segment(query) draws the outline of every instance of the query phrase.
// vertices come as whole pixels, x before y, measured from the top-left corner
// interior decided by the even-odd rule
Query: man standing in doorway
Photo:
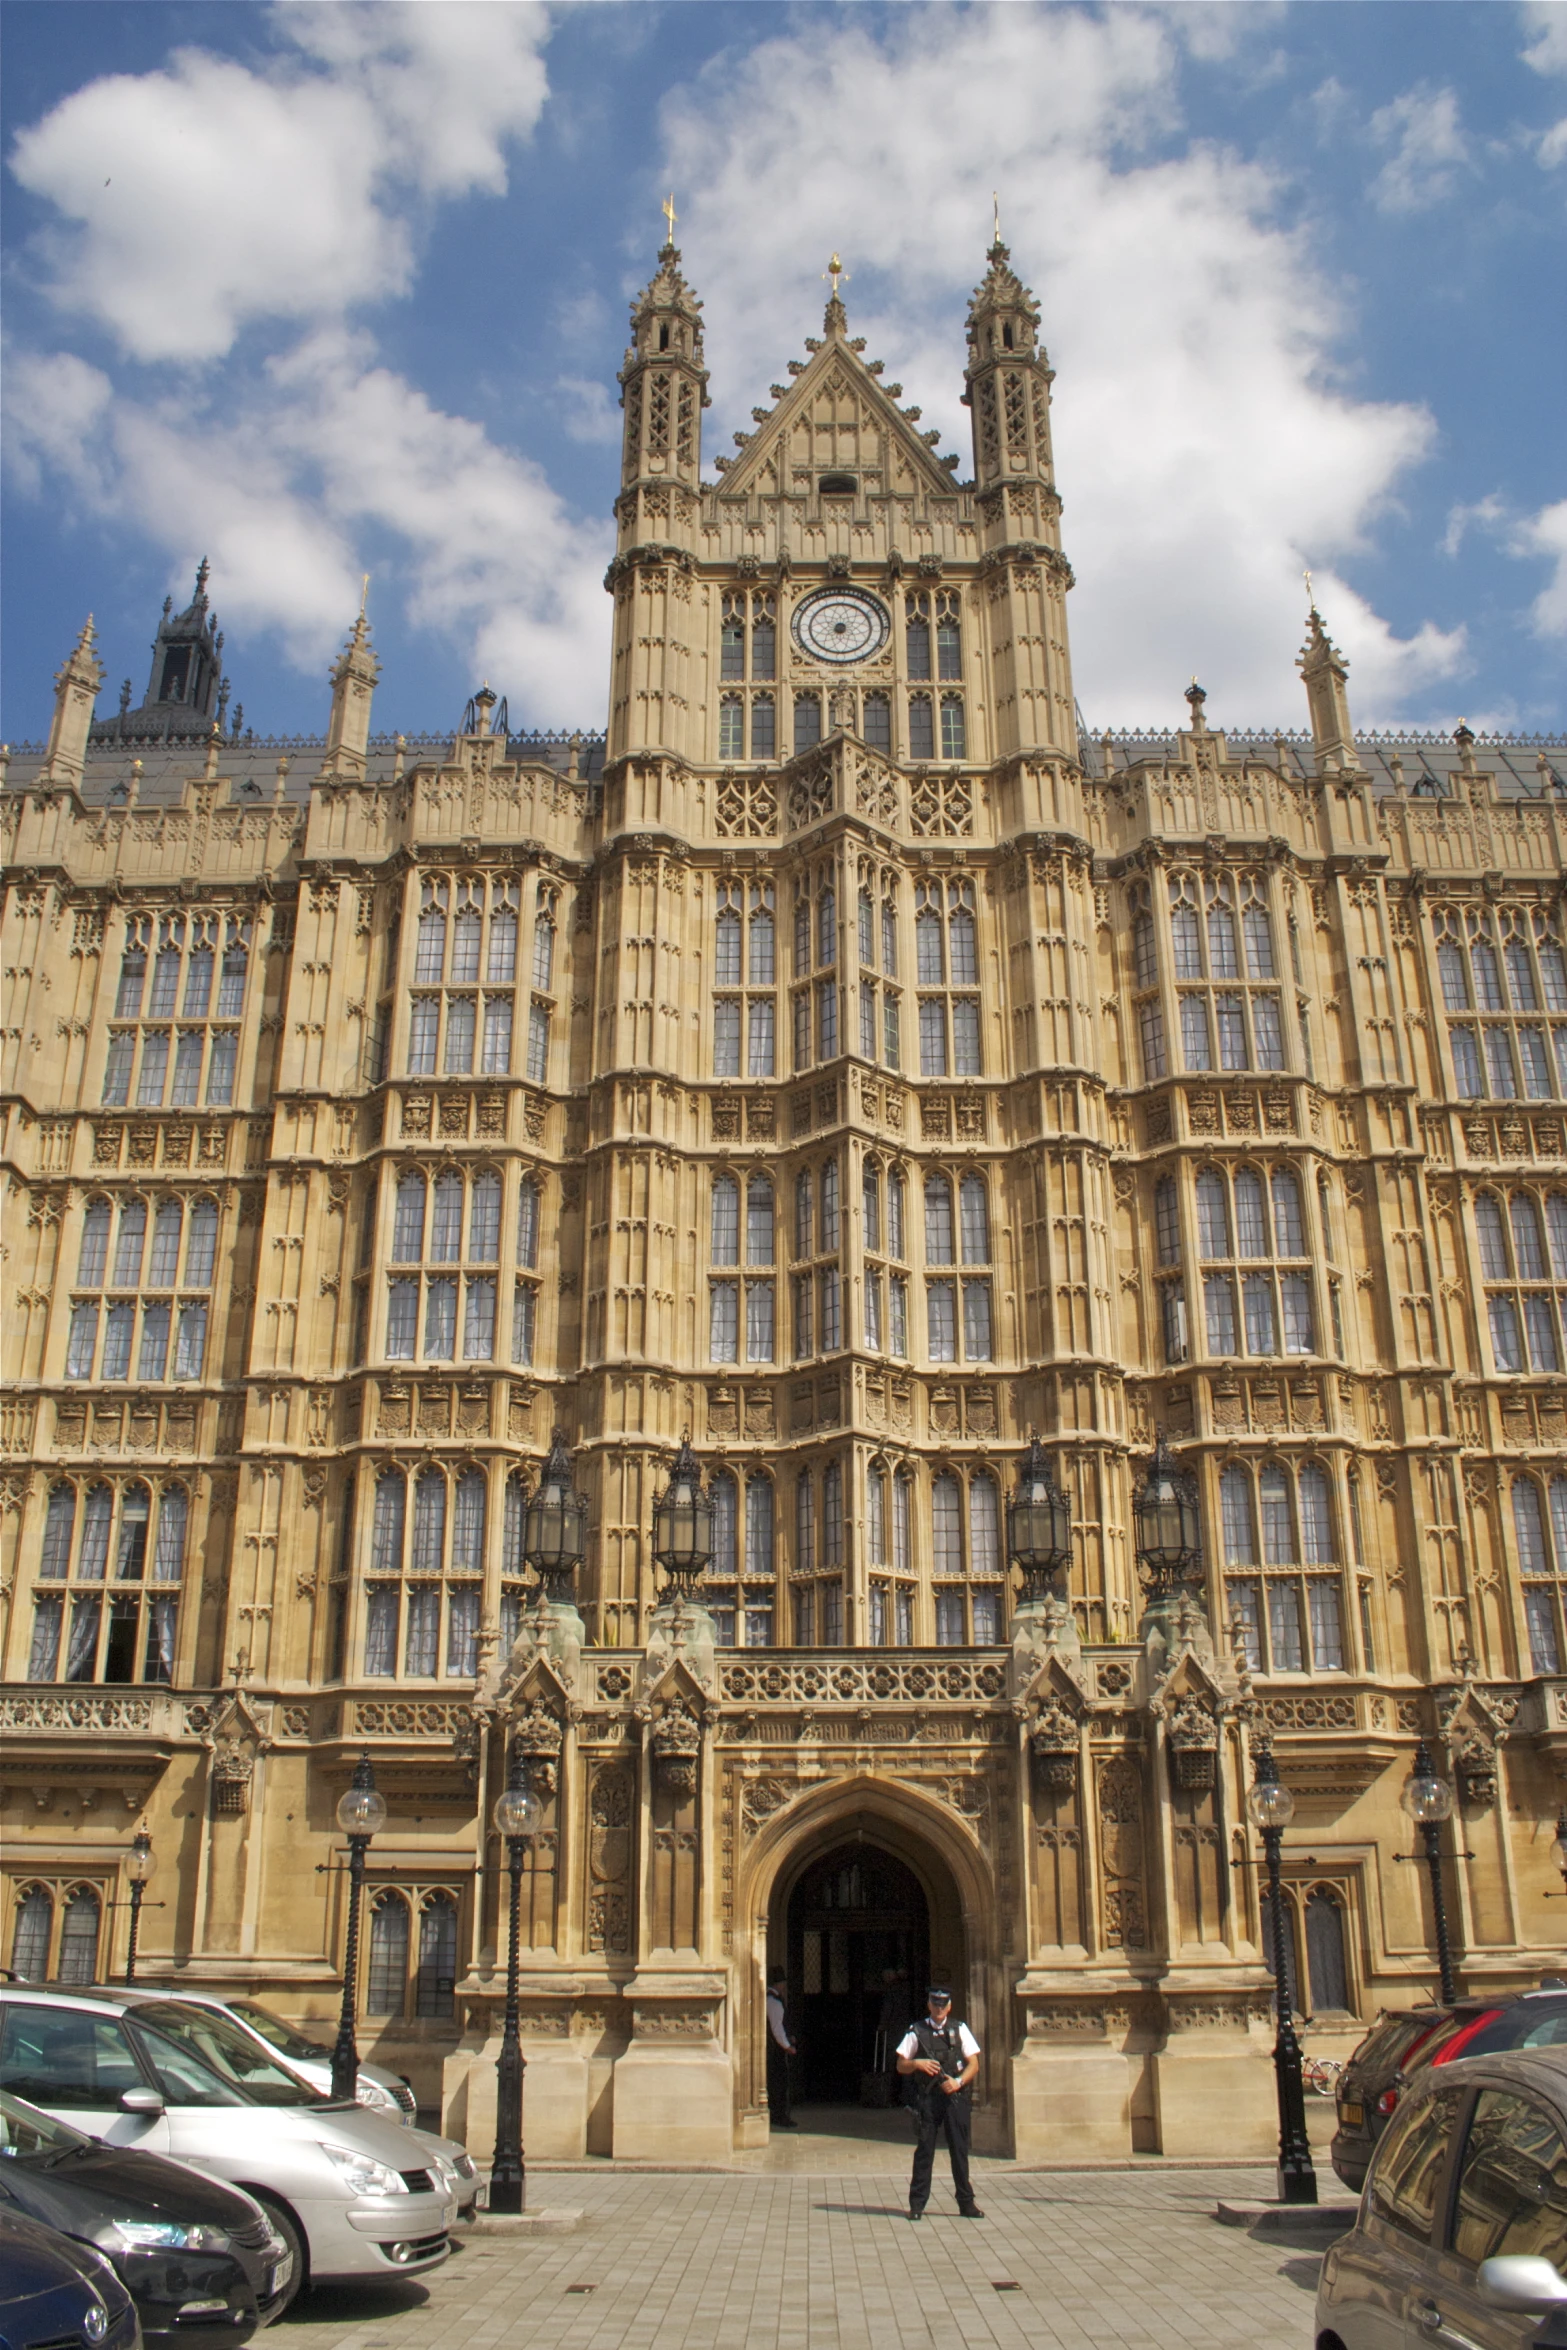
[[[912,2083],[906,2092],[917,2120],[918,2135],[909,2192],[910,2221],[922,2219],[930,2191],[938,2134],[946,2139],[959,2215],[973,2220],[984,2216],[975,2202],[969,2172],[971,2085],[977,2074],[980,2047],[964,2022],[953,2023],[950,1988],[940,1984],[929,1987],[927,2016],[911,2026],[897,2047],[897,2070]]]
[[[798,2052],[787,2027],[785,2008],[786,1978],[783,1969],[775,1969],[769,1979],[766,2001],[767,2037],[767,2081],[770,2122],[773,2127],[791,2129],[797,2127],[790,2114],[790,2059]]]

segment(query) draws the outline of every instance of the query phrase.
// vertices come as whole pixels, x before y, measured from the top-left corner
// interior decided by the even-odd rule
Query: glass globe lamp
[[[150,1836],[145,1829],[140,1829],[134,1837],[126,1863],[126,1877],[133,1886],[145,1887],[155,1873],[158,1862],[152,1850]]]
[[[543,1817],[543,1807],[532,1791],[524,1785],[509,1784],[496,1801],[493,1813],[494,1825],[497,1833],[508,1840],[528,1836],[536,1832]]]
[[[386,1802],[375,1787],[373,1768],[368,1753],[363,1753],[356,1766],[352,1782],[336,1806],[336,1820],[341,1831],[348,1837],[372,1837],[384,1827],[388,1814]]]
[[[1451,1785],[1438,1775],[1427,1743],[1421,1740],[1410,1775],[1401,1793],[1401,1804],[1407,1815],[1419,1826],[1437,1825],[1452,1815],[1454,1799]]]

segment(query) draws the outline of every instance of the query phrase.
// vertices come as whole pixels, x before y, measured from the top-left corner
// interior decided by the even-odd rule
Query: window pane
[[[1207,1071],[1213,1066],[1205,1000],[1199,996],[1187,994],[1180,997],[1180,1020],[1184,1066],[1190,1071]]]
[[[537,1289],[531,1284],[518,1282],[514,1287],[514,1302],[512,1352],[513,1360],[520,1364],[531,1364],[534,1359],[536,1325]]]
[[[1165,1177],[1156,1182],[1154,1198],[1158,1259],[1161,1266],[1178,1264],[1181,1256],[1177,1192],[1173,1178]]]
[[[129,1374],[135,1310],[130,1302],[110,1306],[105,1321],[105,1332],[100,1374],[106,1381],[126,1378]]]
[[[1252,998],[1253,1030],[1256,1049],[1256,1065],[1263,1070],[1282,1070],[1285,1065],[1281,1018],[1280,999],[1273,995],[1257,995]]]
[[[739,1261],[739,1188],[736,1179],[721,1175],[714,1181],[712,1193],[710,1262],[721,1265],[737,1265]]]
[[[112,1492],[106,1485],[96,1485],[89,1491],[84,1508],[83,1531],[77,1574],[82,1581],[99,1581],[106,1575],[113,1502]]]
[[[1261,1507],[1264,1562],[1269,1565],[1294,1563],[1298,1555],[1295,1546],[1287,1473],[1280,1466],[1270,1465],[1263,1468],[1259,1481]]]
[[[836,1269],[829,1269],[820,1276],[820,1310],[821,1346],[824,1351],[835,1349],[842,1343],[841,1330],[841,1300],[840,1277]]]
[[[867,747],[890,756],[891,745],[890,700],[885,693],[868,693],[864,696],[862,734]]]
[[[984,1179],[976,1174],[963,1178],[960,1188],[960,1212],[962,1259],[965,1264],[984,1264],[990,1261],[987,1193]],[[947,1195],[948,1216],[950,1220],[950,1195]]]
[[[448,1074],[470,1074],[473,1068],[476,1022],[476,1001],[471,996],[448,997],[446,1043],[444,1067]]]
[[[822,1167],[821,1180],[822,1227],[822,1246],[824,1250],[837,1250],[840,1238],[840,1204],[838,1167],[835,1160],[830,1160]]]
[[[735,1282],[714,1282],[710,1290],[710,1355],[714,1361],[731,1362],[738,1360],[738,1291]]]
[[[517,1251],[518,1263],[528,1269],[536,1269],[537,1261],[539,1222],[539,1190],[531,1180],[524,1180],[519,1188]]]
[[[431,1229],[431,1258],[438,1263],[456,1262],[461,1255],[463,1200],[463,1181],[460,1175],[451,1173],[440,1176],[435,1186],[433,1215]]]
[[[452,1359],[455,1355],[456,1339],[457,1284],[454,1279],[431,1279],[427,1284],[424,1347],[425,1354],[433,1359]]]
[[[217,1207],[211,1200],[200,1200],[192,1207],[186,1254],[185,1281],[190,1287],[208,1286],[213,1277],[217,1229]]]
[[[1487,1076],[1492,1097],[1499,1099],[1515,1098],[1517,1091],[1509,1034],[1506,1029],[1498,1025],[1488,1025],[1484,1032]]]
[[[1456,1091],[1461,1099],[1479,1099],[1483,1092],[1477,1041],[1474,1028],[1464,1025],[1454,1025],[1450,1031]]]
[[[828,980],[817,983],[817,998],[819,1059],[825,1061],[835,1058],[839,1052],[838,1031],[838,989],[835,981]]]
[[[741,759],[744,755],[744,699],[738,695],[724,695],[720,701],[718,754],[721,759]],[[726,669],[724,675],[740,675],[739,669]],[[726,642],[725,655],[727,661],[729,648]]]
[[[372,1908],[370,1946],[365,1999],[366,2015],[398,2015],[402,2013],[408,1939],[408,1911],[402,1896],[389,1892],[377,1896]]]
[[[714,1072],[716,1076],[733,1077],[740,1075],[741,1020],[738,1000],[719,1000],[714,1007]]]
[[[1277,1353],[1273,1280],[1268,1275],[1253,1275],[1246,1278],[1243,1285],[1247,1353],[1259,1356]]]
[[[943,1076],[948,1073],[947,1060],[945,1004],[939,999],[923,999],[919,1007],[919,1019],[921,1074],[927,1076]]]
[[[1210,1277],[1205,1280],[1204,1291],[1208,1351],[1212,1354],[1230,1354],[1236,1352],[1236,1330],[1233,1285],[1227,1277]]]
[[[796,755],[818,744],[821,733],[821,709],[819,697],[813,695],[796,695],[793,707],[793,748]]]
[[[1222,1532],[1225,1563],[1232,1565],[1256,1565],[1257,1557],[1252,1509],[1250,1475],[1240,1464],[1231,1464],[1223,1472],[1220,1483]]]
[[[941,702],[942,758],[960,759],[966,757],[966,723],[964,703],[959,697],[944,695]]]
[[[508,996],[490,996],[485,999],[482,1056],[482,1073],[487,1074],[507,1074],[511,1068],[513,1013],[512,999]]]
[[[748,1074],[753,1077],[767,1077],[775,1074],[775,1006],[770,1000],[752,1000],[749,1011],[749,1035]]]
[[[495,1351],[496,1284],[492,1277],[470,1278],[466,1285],[463,1339],[463,1356],[466,1361],[491,1360]]]
[[[1252,979],[1269,978],[1276,974],[1269,918],[1265,907],[1252,900],[1244,909],[1243,926],[1248,974]]]
[[[515,980],[518,924],[516,911],[508,907],[501,907],[492,913],[490,930],[486,977],[490,983],[507,984]]]
[[[925,694],[912,694],[909,699],[909,757],[916,761],[931,759],[934,755],[934,716],[931,697]]]
[[[978,1001],[959,998],[953,1002],[953,1057],[954,1073],[958,1075],[977,1075],[981,1073],[980,1028]]]
[[[963,1282],[964,1324],[964,1356],[970,1360],[990,1360],[992,1355],[991,1293],[989,1280],[969,1280]]]
[[[400,1613],[400,1590],[394,1586],[374,1588],[368,1593],[364,1669],[367,1677],[391,1677],[395,1675],[398,1622]]]
[[[1214,1004],[1220,1051],[1220,1067],[1226,1070],[1240,1070],[1249,1066],[1242,998],[1237,996],[1221,995],[1216,997]]]
[[[1171,918],[1172,951],[1175,974],[1178,978],[1199,978],[1203,976],[1198,919],[1195,907],[1183,901],[1172,905]]]
[[[772,1281],[752,1281],[746,1286],[747,1339],[747,1360],[754,1363],[772,1362],[774,1355],[774,1286]]]
[[[411,1589],[408,1595],[404,1669],[409,1677],[433,1676],[437,1668],[441,1591],[437,1586]]]
[[[1249,1258],[1266,1256],[1269,1252],[1266,1220],[1261,1179],[1254,1171],[1242,1170],[1236,1174],[1234,1181],[1236,1255]]]
[[[435,997],[414,997],[411,1006],[408,1070],[410,1074],[431,1074],[435,1073],[439,1015],[439,999]]]
[[[751,758],[757,761],[771,761],[776,755],[777,724],[775,699],[771,693],[753,697],[751,708]]]
[[[876,990],[873,982],[862,980],[859,986],[859,1048],[862,1059],[874,1061],[877,1056]]]
[[[762,910],[753,910],[750,922],[749,945],[749,980],[752,985],[773,985],[776,974],[775,929],[772,913]],[[771,898],[770,885],[767,894]]]
[[[931,1361],[946,1362],[956,1360],[954,1284],[949,1281],[935,1281],[927,1284],[928,1350]]]
[[[1504,1295],[1489,1299],[1489,1319],[1493,1352],[1497,1368],[1503,1371],[1522,1371],[1525,1367],[1518,1318],[1512,1300]]]
[[[763,1475],[755,1475],[748,1480],[746,1490],[746,1543],[745,1572],[748,1578],[769,1578],[774,1572],[773,1519],[773,1489],[771,1479]]]
[[[750,1182],[747,1193],[747,1233],[746,1260],[749,1266],[770,1266],[774,1260],[774,1210],[772,1185],[764,1178],[757,1177]]]
[[[420,2017],[450,2017],[454,2012],[457,1922],[456,1905],[447,1894],[437,1892],[428,1898],[421,1913],[418,1962],[415,1980],[415,2014]],[[454,1668],[449,1659],[448,1671],[460,1671],[466,1678],[475,1668],[472,1664]],[[476,1594],[461,1597],[477,1600]]]
[[[439,1574],[444,1563],[446,1509],[446,1478],[440,1471],[425,1471],[416,1481],[413,1534],[410,1568],[414,1573]]]
[[[1314,1321],[1309,1280],[1303,1275],[1287,1274],[1280,1280],[1285,1353],[1296,1355],[1309,1354],[1315,1350]]]
[[[727,909],[719,913],[716,929],[715,966],[714,977],[716,986],[731,987],[740,985],[742,964],[741,918],[737,910]]]
[[[166,1301],[144,1307],[141,1341],[138,1357],[137,1377],[142,1380],[156,1381],[164,1378],[171,1324],[171,1307]]]
[[[962,1590],[938,1592],[935,1599],[936,1643],[943,1646],[963,1646],[966,1640],[965,1605]]]
[[[428,907],[421,915],[418,927],[415,968],[415,980],[439,982],[444,975],[445,917],[438,908]]]
[[[204,1033],[199,1030],[181,1030],[177,1041],[171,1101],[174,1106],[195,1106],[200,1099],[200,1080],[204,1049]]]
[[[1210,1169],[1198,1177],[1196,1188],[1197,1219],[1200,1255],[1205,1259],[1222,1259],[1231,1255],[1225,1178]]]
[[[499,1255],[501,1204],[501,1185],[499,1176],[492,1172],[482,1172],[473,1181],[469,1220],[469,1258],[480,1263],[494,1263]]]
[[[1155,1003],[1147,1003],[1140,1009],[1139,1024],[1145,1077],[1151,1079],[1162,1077],[1166,1072],[1165,1038],[1162,1012]]]
[[[1335,1579],[1312,1577],[1307,1584],[1311,1639],[1312,1669],[1316,1671],[1341,1671],[1344,1667],[1339,1587]]]
[[[889,1281],[889,1314],[888,1337],[889,1350],[896,1358],[905,1359],[908,1354],[908,1328],[907,1281],[899,1275]]]
[[[947,1265],[955,1262],[952,1197],[951,1186],[945,1177],[933,1176],[927,1179],[925,1187],[925,1220],[926,1260],[930,1264]]]
[[[67,1347],[65,1374],[69,1379],[86,1379],[91,1377],[98,1330],[99,1309],[96,1303],[78,1303],[72,1309]]]
[[[545,1006],[533,1005],[530,1009],[527,1066],[527,1076],[534,1083],[543,1084],[547,1079],[550,1025],[550,1012]]]
[[[1305,1932],[1310,1999],[1313,2011],[1347,2011],[1350,2005],[1345,1950],[1342,1906],[1329,1894],[1319,1889],[1309,1896],[1305,1905]]]
[[[1273,1578],[1268,1583],[1269,1636],[1272,1671],[1276,1673],[1304,1670],[1304,1660],[1298,1591],[1293,1579]]]

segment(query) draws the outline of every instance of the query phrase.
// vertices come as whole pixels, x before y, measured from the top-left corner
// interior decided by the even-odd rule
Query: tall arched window
[[[962,1259],[965,1264],[988,1264],[990,1260],[988,1205],[985,1179],[976,1173],[963,1177],[960,1189],[960,1210]]]
[[[371,1904],[370,1939],[363,2012],[368,2016],[392,2017],[402,2015],[408,1962],[409,1922],[407,1902],[401,1893],[388,1888],[375,1896]]]
[[[1220,1513],[1230,1623],[1254,1672],[1343,1671],[1346,1663],[1343,1635],[1341,1547],[1337,1544],[1327,1472],[1320,1463],[1306,1462],[1294,1471],[1286,1464],[1271,1460],[1254,1468],[1243,1462],[1230,1462],[1220,1476]]]
[[[90,1203],[84,1216],[78,1263],[77,1282],[80,1287],[96,1289],[102,1285],[107,1261],[112,1213],[110,1203],[105,1199],[96,1199]]]
[[[771,1183],[764,1176],[754,1176],[747,1186],[747,1215],[746,1260],[749,1266],[771,1266],[774,1261],[774,1197]]]
[[[531,1178],[525,1178],[519,1186],[517,1256],[519,1266],[536,1270],[538,1259],[539,1210],[540,1198],[538,1186]]]
[[[499,1255],[501,1204],[501,1178],[493,1169],[477,1173],[473,1180],[469,1225],[469,1258],[475,1262],[493,1263]]]
[[[944,1176],[930,1176],[924,1186],[926,1263],[945,1266],[954,1263],[954,1238],[951,1185]]]
[[[50,1491],[39,1568],[39,1580],[65,1579],[69,1569],[76,1503],[75,1488],[62,1482]]]
[[[24,1982],[42,1982],[46,1977],[53,1918],[53,1900],[48,1888],[35,1884],[21,1892],[15,1910],[11,1964],[13,1973]]]
[[[418,1172],[409,1169],[399,1179],[396,1191],[393,1229],[392,1258],[393,1262],[410,1263],[421,1261],[423,1255],[425,1207],[425,1181]]]
[[[1327,1888],[1317,1887],[1307,1896],[1304,1911],[1308,1980],[1312,2013],[1327,2011],[1348,2012],[1350,2007],[1342,1905]]]
[[[1533,1477],[1520,1475],[1512,1483],[1512,1513],[1533,1672],[1558,1673],[1562,1656],[1567,1653],[1567,1638],[1564,1634],[1564,1605],[1567,1601],[1567,1476],[1552,1477],[1543,1502],[1540,1484]]]
[[[487,1491],[486,1479],[482,1471],[475,1467],[465,1471],[457,1481],[453,1519],[451,1568],[454,1574],[481,1575],[484,1563]]]
[[[1198,1176],[1196,1186],[1196,1203],[1200,1255],[1206,1260],[1227,1258],[1232,1255],[1225,1184],[1221,1174],[1210,1168]]]
[[[457,1908],[451,1895],[439,1889],[426,1896],[420,1907],[418,1959],[415,1981],[414,2013],[419,2018],[444,2018],[454,2015],[457,1950]]]
[[[69,1895],[64,1905],[56,1980],[65,1985],[88,1985],[98,1979],[98,1953],[101,1918],[101,1901],[96,1889],[79,1885]]]
[[[430,1259],[436,1263],[456,1262],[461,1259],[464,1185],[462,1175],[453,1169],[439,1175],[434,1187],[434,1203],[430,1239]]]
[[[739,1185],[733,1177],[722,1175],[715,1177],[712,1187],[710,1261],[716,1265],[731,1266],[739,1263]]]
[[[406,1493],[404,1476],[398,1469],[387,1469],[378,1478],[376,1487],[372,1539],[372,1571],[378,1573],[400,1573],[402,1568]]]

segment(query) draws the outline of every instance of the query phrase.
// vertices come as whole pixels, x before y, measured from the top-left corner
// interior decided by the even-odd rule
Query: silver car
[[[403,2124],[453,2194],[463,2217],[472,2216],[480,2186],[476,2166],[464,2147],[415,2125],[413,2093],[407,2084],[381,2067],[369,2068],[361,2063],[358,2074],[358,2104]],[[239,2024],[268,2056],[274,2055],[321,2096],[331,2096],[331,2054],[254,2001],[181,1990],[178,1995],[181,2004],[211,2009]],[[129,2001],[167,2000],[169,1993],[147,1989],[106,1987],[104,1995]],[[387,2084],[395,2085],[395,2098]]]
[[[1375,2151],[1354,2228],[1325,2255],[1316,2308],[1316,2350],[1567,2350],[1567,2051],[1543,2049],[1464,2059],[1417,2074]]]
[[[266,2208],[292,2255],[294,2291],[310,2280],[384,2278],[423,2271],[445,2260],[457,2203],[446,2167],[427,2159],[423,2138],[353,2103],[324,2099],[268,2053],[258,2038],[212,2007],[137,1991],[92,1993],[7,1985],[0,1994],[0,2085],[89,2135],[189,2162],[246,2189]]]

